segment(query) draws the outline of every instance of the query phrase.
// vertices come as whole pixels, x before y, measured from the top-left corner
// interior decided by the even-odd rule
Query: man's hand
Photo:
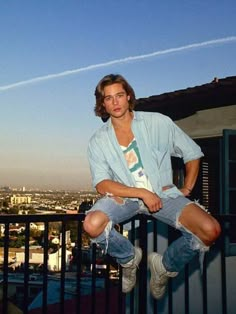
[[[162,202],[159,196],[158,195],[147,190],[144,190],[141,198],[149,210],[149,212],[154,213],[159,211],[162,207]]]
[[[183,193],[183,195],[186,197],[190,196],[191,192],[191,190],[187,188],[184,187],[179,190]]]
[[[129,187],[121,183],[110,180],[104,180],[99,183],[96,185],[97,192],[103,195],[107,194],[108,195],[112,195],[113,197],[130,198],[137,198],[142,200],[150,212],[150,213],[154,213],[158,211],[162,208],[162,202],[159,196],[158,195],[144,188]]]

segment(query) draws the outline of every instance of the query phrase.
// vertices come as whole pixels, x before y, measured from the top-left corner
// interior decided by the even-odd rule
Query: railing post
[[[65,302],[65,281],[66,263],[66,242],[65,238],[66,230],[66,224],[64,220],[62,223],[61,234],[62,234],[61,238],[61,242],[60,245],[58,249],[58,261],[60,261],[60,257],[59,253],[61,252],[61,270],[60,268],[60,264],[58,262],[58,267],[60,270],[60,311],[61,314],[65,313],[65,308],[64,310]]]
[[[23,312],[26,314],[28,313],[28,309],[29,285],[29,246],[30,228],[30,222],[26,222],[25,231],[25,249],[24,268],[24,299]]]
[[[92,277],[91,294],[91,298],[92,302],[91,307],[91,314],[93,314],[95,313],[96,305],[96,256],[97,246],[94,242],[92,245]]]
[[[140,215],[140,224],[139,233],[140,231],[139,238],[139,242],[143,253],[142,260],[140,264],[139,286],[139,309],[138,313],[141,314],[146,314],[147,312],[147,219],[145,215]]]
[[[82,221],[79,220],[78,222],[77,239],[77,251],[76,255],[77,259],[76,261],[77,273],[77,301],[76,306],[77,304],[77,309],[76,313],[79,314],[81,313],[81,308],[80,303],[81,305],[81,282],[82,264],[82,225]]]
[[[43,274],[43,293],[42,308],[42,312],[46,314],[47,314],[47,303],[48,297],[47,299],[48,293],[48,241],[49,227],[49,223],[47,222],[45,222],[44,227],[44,239],[43,237],[44,243],[44,255]]]
[[[3,295],[2,299],[3,305],[2,304],[3,313],[7,313],[8,311],[8,265],[9,247],[9,223],[7,223],[5,224],[4,241],[4,250],[3,269]]]

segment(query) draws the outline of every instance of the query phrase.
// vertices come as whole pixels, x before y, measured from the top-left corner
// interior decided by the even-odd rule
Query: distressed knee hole
[[[198,250],[200,252],[204,252],[208,251],[210,247],[203,243],[203,241],[193,233],[189,230],[183,225],[181,223],[179,220],[179,217],[177,217],[176,222],[176,229],[181,231],[181,229],[184,229],[191,237],[190,242],[190,246],[192,249],[193,250]]]
[[[200,239],[193,235],[192,242],[191,241],[193,251],[194,250],[198,250],[200,252],[204,252],[208,251],[210,247],[205,245]]]
[[[197,250],[200,252],[204,252],[208,251],[210,247],[203,243],[201,239],[199,238],[194,234],[188,230],[178,221],[178,230],[182,228],[191,235],[190,246],[194,251]]]

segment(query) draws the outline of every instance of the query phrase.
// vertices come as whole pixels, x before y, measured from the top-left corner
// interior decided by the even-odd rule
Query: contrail
[[[202,48],[208,46],[216,45],[220,44],[224,44],[236,41],[236,36],[230,36],[232,37],[227,37],[208,41],[181,46],[182,47],[171,48],[150,53],[136,56],[132,56],[110,61],[103,63],[95,64],[84,67],[78,68],[73,70],[69,70],[58,73],[50,74],[43,76],[36,77],[31,79],[21,81],[7,85],[0,86],[0,92],[31,84],[62,77],[71,75],[86,71],[93,70],[100,68],[107,67],[117,64],[121,64],[126,63],[132,61],[140,61],[145,59],[154,57],[162,55],[166,55],[172,53],[184,51],[196,48]]]

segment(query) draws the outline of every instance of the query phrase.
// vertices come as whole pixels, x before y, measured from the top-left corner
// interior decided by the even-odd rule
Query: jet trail
[[[17,88],[22,86],[49,80],[83,72],[111,66],[117,64],[121,64],[133,61],[142,61],[142,60],[162,55],[166,55],[172,53],[184,51],[196,48],[201,48],[221,44],[225,44],[236,41],[236,36],[227,37],[198,43],[191,44],[179,47],[166,49],[167,50],[162,50],[146,54],[136,56],[132,56],[114,60],[102,63],[95,64],[71,70],[64,71],[59,73],[50,74],[43,76],[36,77],[31,79],[21,81],[7,85],[0,86],[0,92],[8,90]]]

